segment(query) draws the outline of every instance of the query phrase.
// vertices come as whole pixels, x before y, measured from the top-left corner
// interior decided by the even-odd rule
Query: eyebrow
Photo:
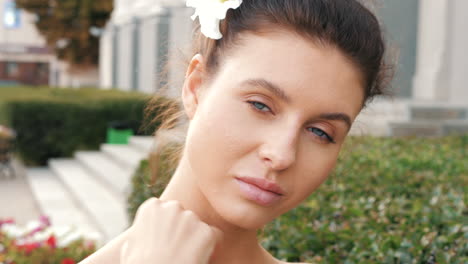
[[[291,99],[280,87],[269,81],[261,78],[255,79],[247,79],[240,84],[243,85],[254,86],[264,88],[268,90],[284,101],[290,103]],[[347,126],[349,130],[352,125],[351,117],[344,113],[338,112],[336,113],[324,113],[320,114],[318,118],[323,119],[330,120],[343,121]]]
[[[319,115],[320,120],[321,119],[332,120],[342,121],[347,124],[348,130],[350,129],[352,124],[351,119],[347,114],[341,113],[323,113]]]
[[[265,79],[259,78],[261,79],[248,79],[242,82],[242,85],[246,85],[259,87],[264,88],[268,90],[284,101],[290,103],[292,99],[288,96],[286,94],[281,88]]]

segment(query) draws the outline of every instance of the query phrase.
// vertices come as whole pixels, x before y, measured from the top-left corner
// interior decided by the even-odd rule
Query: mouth
[[[277,202],[284,196],[284,192],[279,185],[273,182],[269,181],[265,179],[250,177],[236,177],[235,179],[239,186],[241,192],[244,197],[260,205],[265,206],[270,206]]]

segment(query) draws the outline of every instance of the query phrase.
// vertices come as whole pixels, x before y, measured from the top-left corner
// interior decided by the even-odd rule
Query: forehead
[[[324,111],[335,111],[339,110],[347,113],[354,118],[360,111],[364,95],[361,73],[357,67],[351,62],[337,49],[329,45],[321,45],[292,33],[279,31],[263,35],[257,35],[249,33],[244,34],[236,46],[231,49],[228,56],[223,61],[222,69],[219,73],[232,82],[241,83],[244,79],[263,78],[279,86],[297,103],[321,105],[325,107]]]

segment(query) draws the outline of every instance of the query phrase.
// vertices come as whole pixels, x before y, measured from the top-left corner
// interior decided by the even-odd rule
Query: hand
[[[192,211],[184,210],[177,201],[162,201],[156,198],[150,198],[141,205],[138,210],[133,224],[130,228],[127,240],[123,245],[120,253],[120,264],[159,264],[182,263],[207,264],[217,243],[221,238],[222,234],[220,230],[201,221]]]

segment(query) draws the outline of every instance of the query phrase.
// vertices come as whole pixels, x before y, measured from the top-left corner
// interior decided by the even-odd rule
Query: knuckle
[[[216,235],[214,231],[208,224],[204,223],[203,222],[200,228],[200,230],[204,235],[205,237],[210,239],[215,238],[215,234]]]
[[[161,201],[158,199],[154,197],[148,199],[139,206],[135,215],[136,219],[138,219],[145,216],[149,213],[156,208],[160,206]]]
[[[184,210],[182,213],[183,217],[184,217],[191,220],[196,221],[200,221],[199,217],[192,211],[190,210]]]
[[[145,201],[145,203],[147,203],[149,205],[157,205],[161,203],[161,202],[158,198],[154,197],[152,197]]]
[[[154,197],[147,199],[139,208],[143,210],[147,209],[148,208],[152,208],[153,206],[157,206],[159,203],[160,205],[160,203],[159,199],[158,199]]]
[[[171,200],[169,201],[165,201],[162,203],[162,207],[167,208],[174,209],[178,209],[176,210],[182,209],[182,207],[179,201],[175,200]]]

